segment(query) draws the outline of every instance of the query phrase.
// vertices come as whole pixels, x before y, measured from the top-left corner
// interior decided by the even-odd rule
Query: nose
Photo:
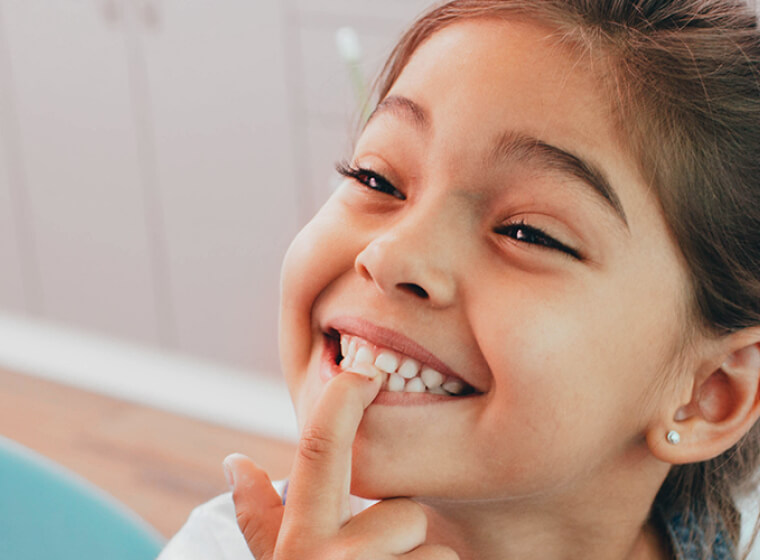
[[[372,240],[355,258],[355,268],[361,277],[374,283],[381,292],[392,297],[411,298],[426,302],[431,306],[441,308],[449,306],[455,301],[457,288],[453,265],[456,250],[452,245],[452,232],[436,226],[436,220],[432,218],[430,228],[421,219],[413,220],[411,218],[390,227]]]

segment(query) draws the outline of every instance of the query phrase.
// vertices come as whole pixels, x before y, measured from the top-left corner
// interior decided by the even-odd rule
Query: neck
[[[506,560],[528,558],[559,560],[582,558],[592,560],[661,560],[672,557],[666,541],[649,521],[649,514],[654,498],[668,471],[668,466],[649,456],[634,468],[606,470],[611,476],[594,478],[593,484],[584,483],[551,497],[463,502],[419,498],[429,518],[428,542],[448,545],[457,552],[461,560]]]

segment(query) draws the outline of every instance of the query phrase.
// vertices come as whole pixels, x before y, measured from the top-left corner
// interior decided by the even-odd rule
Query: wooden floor
[[[41,453],[83,476],[127,505],[167,537],[179,530],[193,507],[227,490],[221,466],[224,456],[236,451],[249,455],[268,471],[273,479],[285,477],[289,471],[294,451],[293,445],[179,416],[23,375],[0,371],[0,433]]]

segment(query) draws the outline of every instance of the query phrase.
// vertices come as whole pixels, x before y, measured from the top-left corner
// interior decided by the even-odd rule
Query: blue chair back
[[[97,487],[46,458],[0,435],[0,560],[154,560],[163,546],[163,538],[135,514]]]

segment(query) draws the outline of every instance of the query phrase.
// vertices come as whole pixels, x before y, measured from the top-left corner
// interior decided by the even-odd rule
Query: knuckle
[[[335,438],[328,430],[315,426],[310,426],[305,428],[300,439],[297,452],[300,457],[307,461],[311,462],[321,460],[331,452],[335,446]]]
[[[255,529],[253,526],[252,521],[250,517],[246,511],[242,511],[238,510],[236,513],[236,517],[238,525],[241,530],[246,537],[255,533]]]
[[[258,528],[253,518],[249,515],[247,511],[237,511],[236,516],[238,525],[246,541],[252,549],[259,550],[260,538]]]

